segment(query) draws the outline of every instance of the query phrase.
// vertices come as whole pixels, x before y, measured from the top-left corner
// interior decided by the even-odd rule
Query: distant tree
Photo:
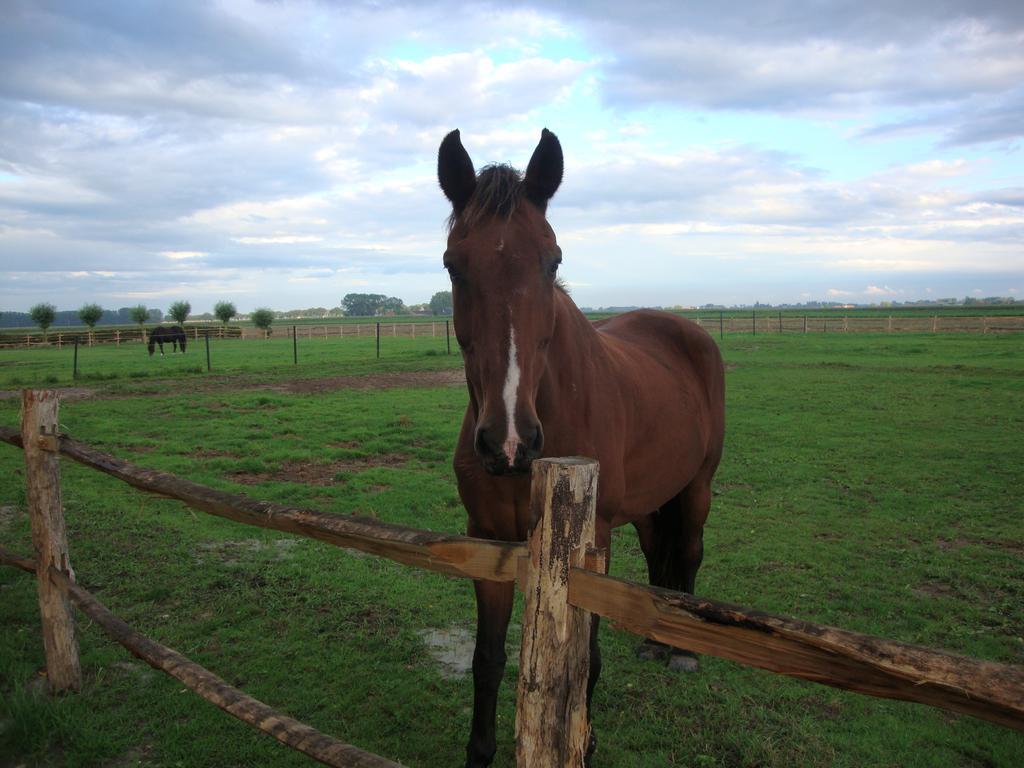
[[[434,294],[430,301],[430,306],[431,310],[434,315],[451,315],[453,311],[452,291],[442,291]]]
[[[223,301],[217,303],[214,308],[214,315],[226,326],[231,319],[237,315],[237,310],[235,306],[232,302]]]
[[[185,301],[179,301],[171,304],[168,314],[172,318],[180,325],[185,323],[191,311],[191,306],[189,302]]]
[[[409,311],[402,300],[396,297],[386,297],[377,312],[377,314],[396,315],[405,314],[409,314]]]
[[[263,330],[269,335],[270,329],[275,317],[274,311],[268,308],[258,308],[252,312],[250,318],[254,325]]]
[[[143,305],[140,304],[130,309],[130,314],[132,321],[138,324],[142,333],[142,341],[145,342],[145,334],[143,330],[145,324],[149,318],[149,310]]]
[[[141,326],[145,324],[149,318],[149,310],[144,305],[140,304],[130,308],[130,316],[133,321]]]
[[[36,324],[42,329],[44,336],[44,341],[47,337],[47,331],[49,327],[53,322],[56,316],[56,308],[53,304],[47,303],[40,303],[30,308],[29,314],[35,324]]]
[[[99,304],[93,303],[89,303],[82,306],[78,311],[78,316],[82,323],[89,327],[91,331],[103,315],[104,310]]]
[[[372,316],[377,314],[387,297],[380,294],[349,293],[342,300],[341,304],[344,309],[347,316]]]

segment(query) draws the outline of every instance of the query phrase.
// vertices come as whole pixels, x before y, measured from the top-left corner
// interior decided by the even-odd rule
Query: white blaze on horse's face
[[[521,372],[518,364],[514,325],[510,325],[509,336],[508,366],[502,395],[507,418],[507,430],[503,448],[504,453],[510,467],[515,464],[516,454],[521,443],[516,427],[515,415],[516,405],[516,399],[519,387]]]

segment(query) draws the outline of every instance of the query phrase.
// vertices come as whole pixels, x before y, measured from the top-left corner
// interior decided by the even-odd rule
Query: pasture
[[[1019,444],[1024,425],[1024,336],[727,336],[727,444],[708,527],[697,593],[739,604],[992,660],[1024,664],[1024,517],[1018,495],[1023,476]],[[137,629],[185,653],[247,692],[327,733],[410,766],[453,766],[462,759],[471,703],[471,680],[437,660],[432,640],[472,636],[475,612],[469,584],[322,545],[191,513],[178,503],[148,497],[70,462],[61,463],[73,564],[79,581]],[[427,375],[461,365],[438,340],[398,338],[375,360],[373,338],[300,342],[300,365],[291,365],[291,340],[221,341],[211,376],[198,344],[183,356],[148,359],[143,349],[94,348],[97,377],[77,382],[94,391],[62,405],[62,430],[113,454],[226,490],[342,514],[358,513],[431,530],[461,532],[465,523],[449,464],[467,394],[455,375]],[[594,701],[599,746],[593,766],[1016,766],[1024,747],[1024,734],[922,707],[861,697],[704,657],[701,673],[682,677],[633,656],[636,637],[601,624],[604,671]],[[0,754],[16,765],[281,766],[310,764],[188,694],[114,645],[87,624],[80,626],[85,690],[57,702],[40,695],[37,672],[43,661],[33,580],[12,568],[0,571]],[[19,450],[0,445],[0,543],[25,554],[31,550]],[[39,349],[0,354],[0,387],[71,385],[69,350]],[[498,765],[512,765],[515,652],[500,695]],[[611,573],[642,580],[646,572],[632,529],[614,536]],[[0,424],[17,425],[18,399],[0,400]]]

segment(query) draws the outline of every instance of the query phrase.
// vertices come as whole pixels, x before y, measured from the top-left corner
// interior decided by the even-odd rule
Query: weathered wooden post
[[[524,600],[521,655],[516,714],[516,757],[519,768],[582,768],[589,737],[586,707],[586,688],[589,670],[590,614],[567,603],[570,568],[584,566],[588,548],[592,548],[595,540],[595,514],[598,474],[597,461],[575,457],[533,461],[531,492],[531,516],[533,524],[520,576]]]
[[[74,580],[70,562],[62,506],[58,454],[58,396],[55,390],[24,390],[22,408],[22,437],[26,469],[27,492],[36,565],[37,585],[48,682],[52,693],[81,689],[81,672],[71,604],[66,592],[52,581],[50,575],[51,566]]]

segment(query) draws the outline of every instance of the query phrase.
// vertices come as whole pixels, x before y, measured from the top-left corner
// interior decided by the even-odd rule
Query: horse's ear
[[[471,197],[476,184],[476,177],[472,161],[460,140],[460,133],[458,129],[451,131],[443,140],[438,151],[438,179],[443,192],[451,202],[455,213],[460,213]]]
[[[562,180],[563,174],[563,153],[558,139],[555,134],[544,128],[539,142],[527,167],[524,181],[526,196],[542,210],[546,209],[547,202],[556,192]]]

